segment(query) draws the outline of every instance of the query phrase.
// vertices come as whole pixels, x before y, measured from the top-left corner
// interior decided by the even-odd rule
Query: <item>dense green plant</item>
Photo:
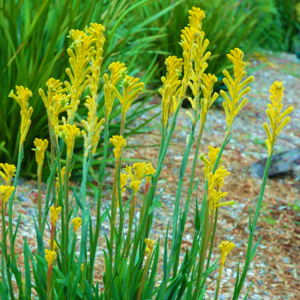
[[[68,64],[67,50],[71,43],[71,39],[67,38],[70,29],[74,28],[82,30],[90,22],[102,23],[106,28],[106,36],[108,43],[104,45],[103,72],[109,63],[109,58],[116,60],[122,59],[130,62],[127,68],[134,74],[142,74],[143,81],[147,84],[152,75],[156,71],[155,54],[148,54],[147,67],[142,70],[139,66],[143,57],[141,54],[149,50],[153,42],[157,43],[162,36],[151,30],[145,33],[143,26],[147,26],[162,14],[173,8],[177,4],[172,4],[164,8],[163,12],[158,12],[143,20],[142,27],[137,24],[132,12],[149,3],[147,0],[140,1],[134,0],[125,1],[117,0],[98,1],[94,0],[82,1],[61,0],[49,1],[36,0],[24,1],[0,1],[0,32],[1,36],[0,45],[0,79],[1,83],[0,98],[0,124],[3,129],[0,133],[0,158],[12,162],[17,162],[18,150],[16,146],[18,138],[18,128],[20,124],[19,112],[17,106],[8,100],[7,96],[12,86],[19,85],[30,86],[33,93],[32,102],[35,108],[32,117],[33,128],[29,133],[24,149],[29,152],[34,139],[37,134],[42,138],[48,137],[47,118],[44,113],[43,105],[37,89],[44,86],[49,77],[60,78],[63,82],[66,78],[65,69]],[[23,175],[34,175],[34,160],[27,160],[22,170]],[[130,112],[128,118],[130,122],[145,112],[142,105],[138,110]],[[111,132],[118,131],[119,126],[119,120],[111,128]],[[127,131],[128,136],[138,130],[134,129]],[[114,118],[120,114],[120,109],[114,112]],[[100,104],[98,113],[103,114],[103,108]],[[99,94],[99,98],[103,99],[103,94]],[[99,149],[98,155],[100,155],[103,149]],[[150,95],[144,94],[144,98]],[[143,128],[141,124],[139,131]]]
[[[69,79],[63,83],[53,78],[47,80],[47,90],[39,89],[47,113],[50,142],[50,165],[51,173],[48,179],[46,197],[42,204],[40,183],[48,141],[36,138],[34,143],[38,177],[38,219],[34,219],[36,231],[37,251],[33,253],[25,237],[23,250],[24,266],[19,265],[15,251],[15,240],[19,233],[20,215],[15,226],[13,218],[13,203],[24,154],[24,143],[30,131],[33,108],[28,104],[33,92],[19,85],[8,95],[20,105],[21,113],[18,165],[0,164],[3,183],[0,187],[1,218],[2,222],[0,299],[31,299],[37,296],[41,299],[204,299],[209,276],[219,271],[215,292],[217,300],[226,258],[235,246],[234,242],[224,241],[219,245],[221,253],[216,260],[211,259],[215,244],[219,208],[234,205],[233,201],[223,201],[227,194],[221,190],[229,173],[223,164],[222,155],[231,138],[234,122],[248,101],[245,97],[250,91],[249,84],[255,80],[253,76],[246,77],[245,64],[242,51],[236,47],[227,56],[233,66],[233,75],[225,69],[223,81],[229,92],[220,91],[227,125],[221,148],[208,146],[208,155],[200,154],[200,160],[204,163],[203,174],[205,182],[203,200],[199,203],[192,193],[198,188],[199,180],[195,181],[195,171],[199,166],[199,154],[202,135],[211,106],[218,96],[213,90],[217,77],[206,72],[211,53],[207,50],[208,43],[201,26],[206,14],[198,7],[189,11],[189,25],[183,29],[180,42],[184,57],[169,56],[165,61],[167,72],[162,78],[162,87],[158,90],[162,98],[161,123],[161,141],[156,169],[149,163],[123,164],[127,149],[124,135],[127,125],[127,114],[139,94],[143,92],[144,84],[139,78],[129,76],[125,63],[113,62],[108,67],[109,72],[103,75],[104,87],[99,91],[105,41],[105,27],[94,22],[84,31],[70,30],[72,45],[68,50],[71,66],[65,70]],[[175,129],[178,114],[188,90],[191,97],[190,128],[178,178],[172,224],[168,225],[164,240],[162,277],[158,277],[160,242],[151,239],[154,212],[162,194],[157,192],[157,185],[171,139]],[[275,143],[281,130],[289,123],[292,106],[283,111],[283,84],[276,81],[270,88],[271,97],[266,112],[270,125],[264,123],[268,158],[254,216],[249,211],[249,236],[243,268],[238,264],[233,300],[239,299],[250,264],[254,257],[260,238],[254,245],[254,235],[259,215]],[[98,174],[98,187],[94,196],[96,207],[96,221],[92,221],[91,203],[87,199],[87,179],[92,166],[104,125],[104,144],[103,157]],[[101,215],[102,202],[107,198],[103,190],[109,143],[114,147],[114,172],[109,205]],[[81,183],[73,188],[71,198],[69,182],[74,160],[74,146],[83,136],[82,176]],[[183,255],[181,248],[190,202],[195,200],[193,244]],[[109,139],[109,124],[115,110],[116,100],[121,104],[121,122],[119,134]],[[87,96],[84,104],[88,112],[86,117],[81,120],[82,131],[78,122],[74,122],[80,102],[80,95],[85,91]],[[109,235],[103,232],[107,245],[99,256],[97,250],[100,231],[104,220],[109,221]],[[93,280],[95,267],[101,254],[104,259],[103,276],[101,282]],[[185,172],[194,142],[196,144],[191,173],[188,179]],[[104,105],[104,118],[98,116],[98,105]],[[188,185],[187,197],[183,200],[182,189],[184,184]],[[103,91],[104,100],[98,104],[98,96]],[[129,199],[123,204],[125,192],[130,192]],[[51,232],[49,242],[44,241],[47,231]],[[8,229],[5,218],[8,214]],[[140,213],[138,219],[136,213],[137,208]],[[81,239],[77,240],[81,228]],[[171,237],[169,245],[169,230]]]

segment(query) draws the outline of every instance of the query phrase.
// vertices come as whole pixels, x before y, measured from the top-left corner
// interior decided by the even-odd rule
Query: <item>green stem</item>
[[[263,198],[269,170],[271,163],[273,152],[273,148],[271,152],[271,153],[267,160],[262,183],[260,193],[259,195],[257,204],[253,221],[251,225],[250,232],[248,240],[246,259],[243,270],[237,289],[234,294],[233,299],[234,300],[238,299],[239,295],[241,291],[250,265],[253,240],[256,227]],[[250,222],[248,223],[251,223],[251,219]]]
[[[219,291],[221,279],[223,270],[223,264],[221,264],[220,267],[219,274],[217,282],[216,292],[215,293],[215,298],[213,299],[217,300],[218,298]]]
[[[213,231],[210,242],[210,246],[209,253],[207,261],[206,271],[209,268],[210,264],[211,257],[212,251],[214,244],[215,237],[217,225],[218,214],[219,212],[219,208],[216,208],[214,220],[214,224]]]
[[[41,234],[42,228],[42,219],[41,202],[41,188],[42,172],[42,165],[39,165],[38,168],[38,220],[39,230]]]
[[[91,284],[93,273],[94,263],[97,249],[99,233],[100,233],[101,219],[101,203],[102,197],[103,183],[106,164],[107,155],[108,149],[108,139],[109,133],[108,122],[108,118],[106,115],[105,119],[104,140],[104,150],[103,154],[102,161],[99,171],[99,184],[98,188],[97,205],[97,212],[96,225],[93,240],[93,248],[91,251],[88,282]]]
[[[134,194],[132,199],[131,200],[130,206],[129,221],[128,231],[126,240],[125,245],[126,250],[125,253],[125,258],[127,258],[129,254],[130,250],[131,238],[131,234],[134,217],[134,215],[136,204],[136,195]]]

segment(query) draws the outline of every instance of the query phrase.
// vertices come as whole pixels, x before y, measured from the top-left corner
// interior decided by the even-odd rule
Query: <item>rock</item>
[[[269,172],[268,177],[273,177],[283,175],[288,175],[293,174],[300,178],[300,148],[296,148],[291,150],[290,150],[273,155]],[[262,178],[264,173],[265,166],[267,159],[263,159],[251,165],[250,172],[252,177],[258,177]]]

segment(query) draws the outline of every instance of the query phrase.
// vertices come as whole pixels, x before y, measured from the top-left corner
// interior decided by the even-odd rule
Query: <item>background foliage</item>
[[[102,73],[109,63],[108,56],[113,60],[130,61],[128,67],[130,75],[138,74],[149,89],[155,90],[159,85],[165,58],[172,53],[181,57],[178,42],[181,30],[187,23],[187,10],[193,6],[200,6],[206,13],[204,29],[210,42],[209,50],[213,53],[209,61],[209,72],[220,76],[223,69],[228,67],[225,54],[235,47],[241,47],[245,53],[254,51],[258,46],[274,50],[300,52],[299,36],[300,28],[300,0],[246,0],[242,1],[232,0],[199,1],[191,0],[182,1],[164,0],[153,1],[127,0],[100,1],[42,0],[14,1],[0,1],[0,31],[2,38],[0,42],[0,80],[1,84],[0,95],[0,124],[2,129],[0,133],[0,161],[16,163],[18,150],[15,146],[18,139],[18,130],[20,122],[19,110],[8,96],[9,92],[16,85],[25,85],[33,91],[32,105],[34,109],[31,128],[25,146],[25,151],[29,152],[35,137],[45,138],[48,134],[45,110],[38,92],[38,88],[44,88],[48,78],[52,77],[64,80],[68,57],[66,50],[72,41],[66,38],[71,27],[83,30],[90,22],[102,23],[107,29]],[[137,129],[129,128],[133,121],[144,112],[144,107],[140,104],[139,109],[131,110],[128,119],[129,129],[127,135],[138,133],[142,131],[144,123]],[[34,160],[25,160],[22,175],[31,176],[35,173]],[[118,122],[110,127],[112,135],[119,130]],[[99,97],[100,116],[102,116],[102,96]],[[120,109],[116,107],[113,117],[120,115]],[[151,95],[149,91],[144,98],[145,102]],[[78,122],[80,118],[82,107],[77,116]],[[101,146],[98,154],[101,158]]]

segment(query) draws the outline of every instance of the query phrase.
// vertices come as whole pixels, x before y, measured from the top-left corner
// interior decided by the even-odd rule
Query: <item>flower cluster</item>
[[[121,156],[122,149],[126,146],[126,140],[121,136],[114,135],[111,139],[110,137],[110,142],[114,145],[115,149],[114,148],[114,153],[116,160],[119,160]]]
[[[221,251],[221,265],[224,265],[226,258],[230,252],[236,245],[234,243],[227,241],[222,241],[220,245],[219,244],[219,248]]]
[[[276,140],[281,130],[290,122],[290,117],[287,116],[295,109],[293,107],[289,107],[283,112],[281,112],[283,107],[282,101],[284,88],[282,82],[275,81],[273,85],[272,85],[270,89],[271,97],[270,95],[271,105],[269,102],[266,112],[269,119],[270,125],[270,130],[267,123],[264,123],[263,126],[267,136],[266,143],[268,151],[269,156],[270,156]]]
[[[16,171],[16,169],[15,165],[4,163],[6,164],[1,163],[0,165],[0,169],[4,170],[2,171],[4,172],[0,171],[0,177],[5,181],[7,185],[10,185],[12,179],[15,175]]]
[[[36,138],[34,142],[34,146],[37,147],[33,149],[35,152],[36,160],[37,164],[41,167],[43,165],[45,154],[45,152],[48,146],[48,140],[46,139],[44,140]]]

